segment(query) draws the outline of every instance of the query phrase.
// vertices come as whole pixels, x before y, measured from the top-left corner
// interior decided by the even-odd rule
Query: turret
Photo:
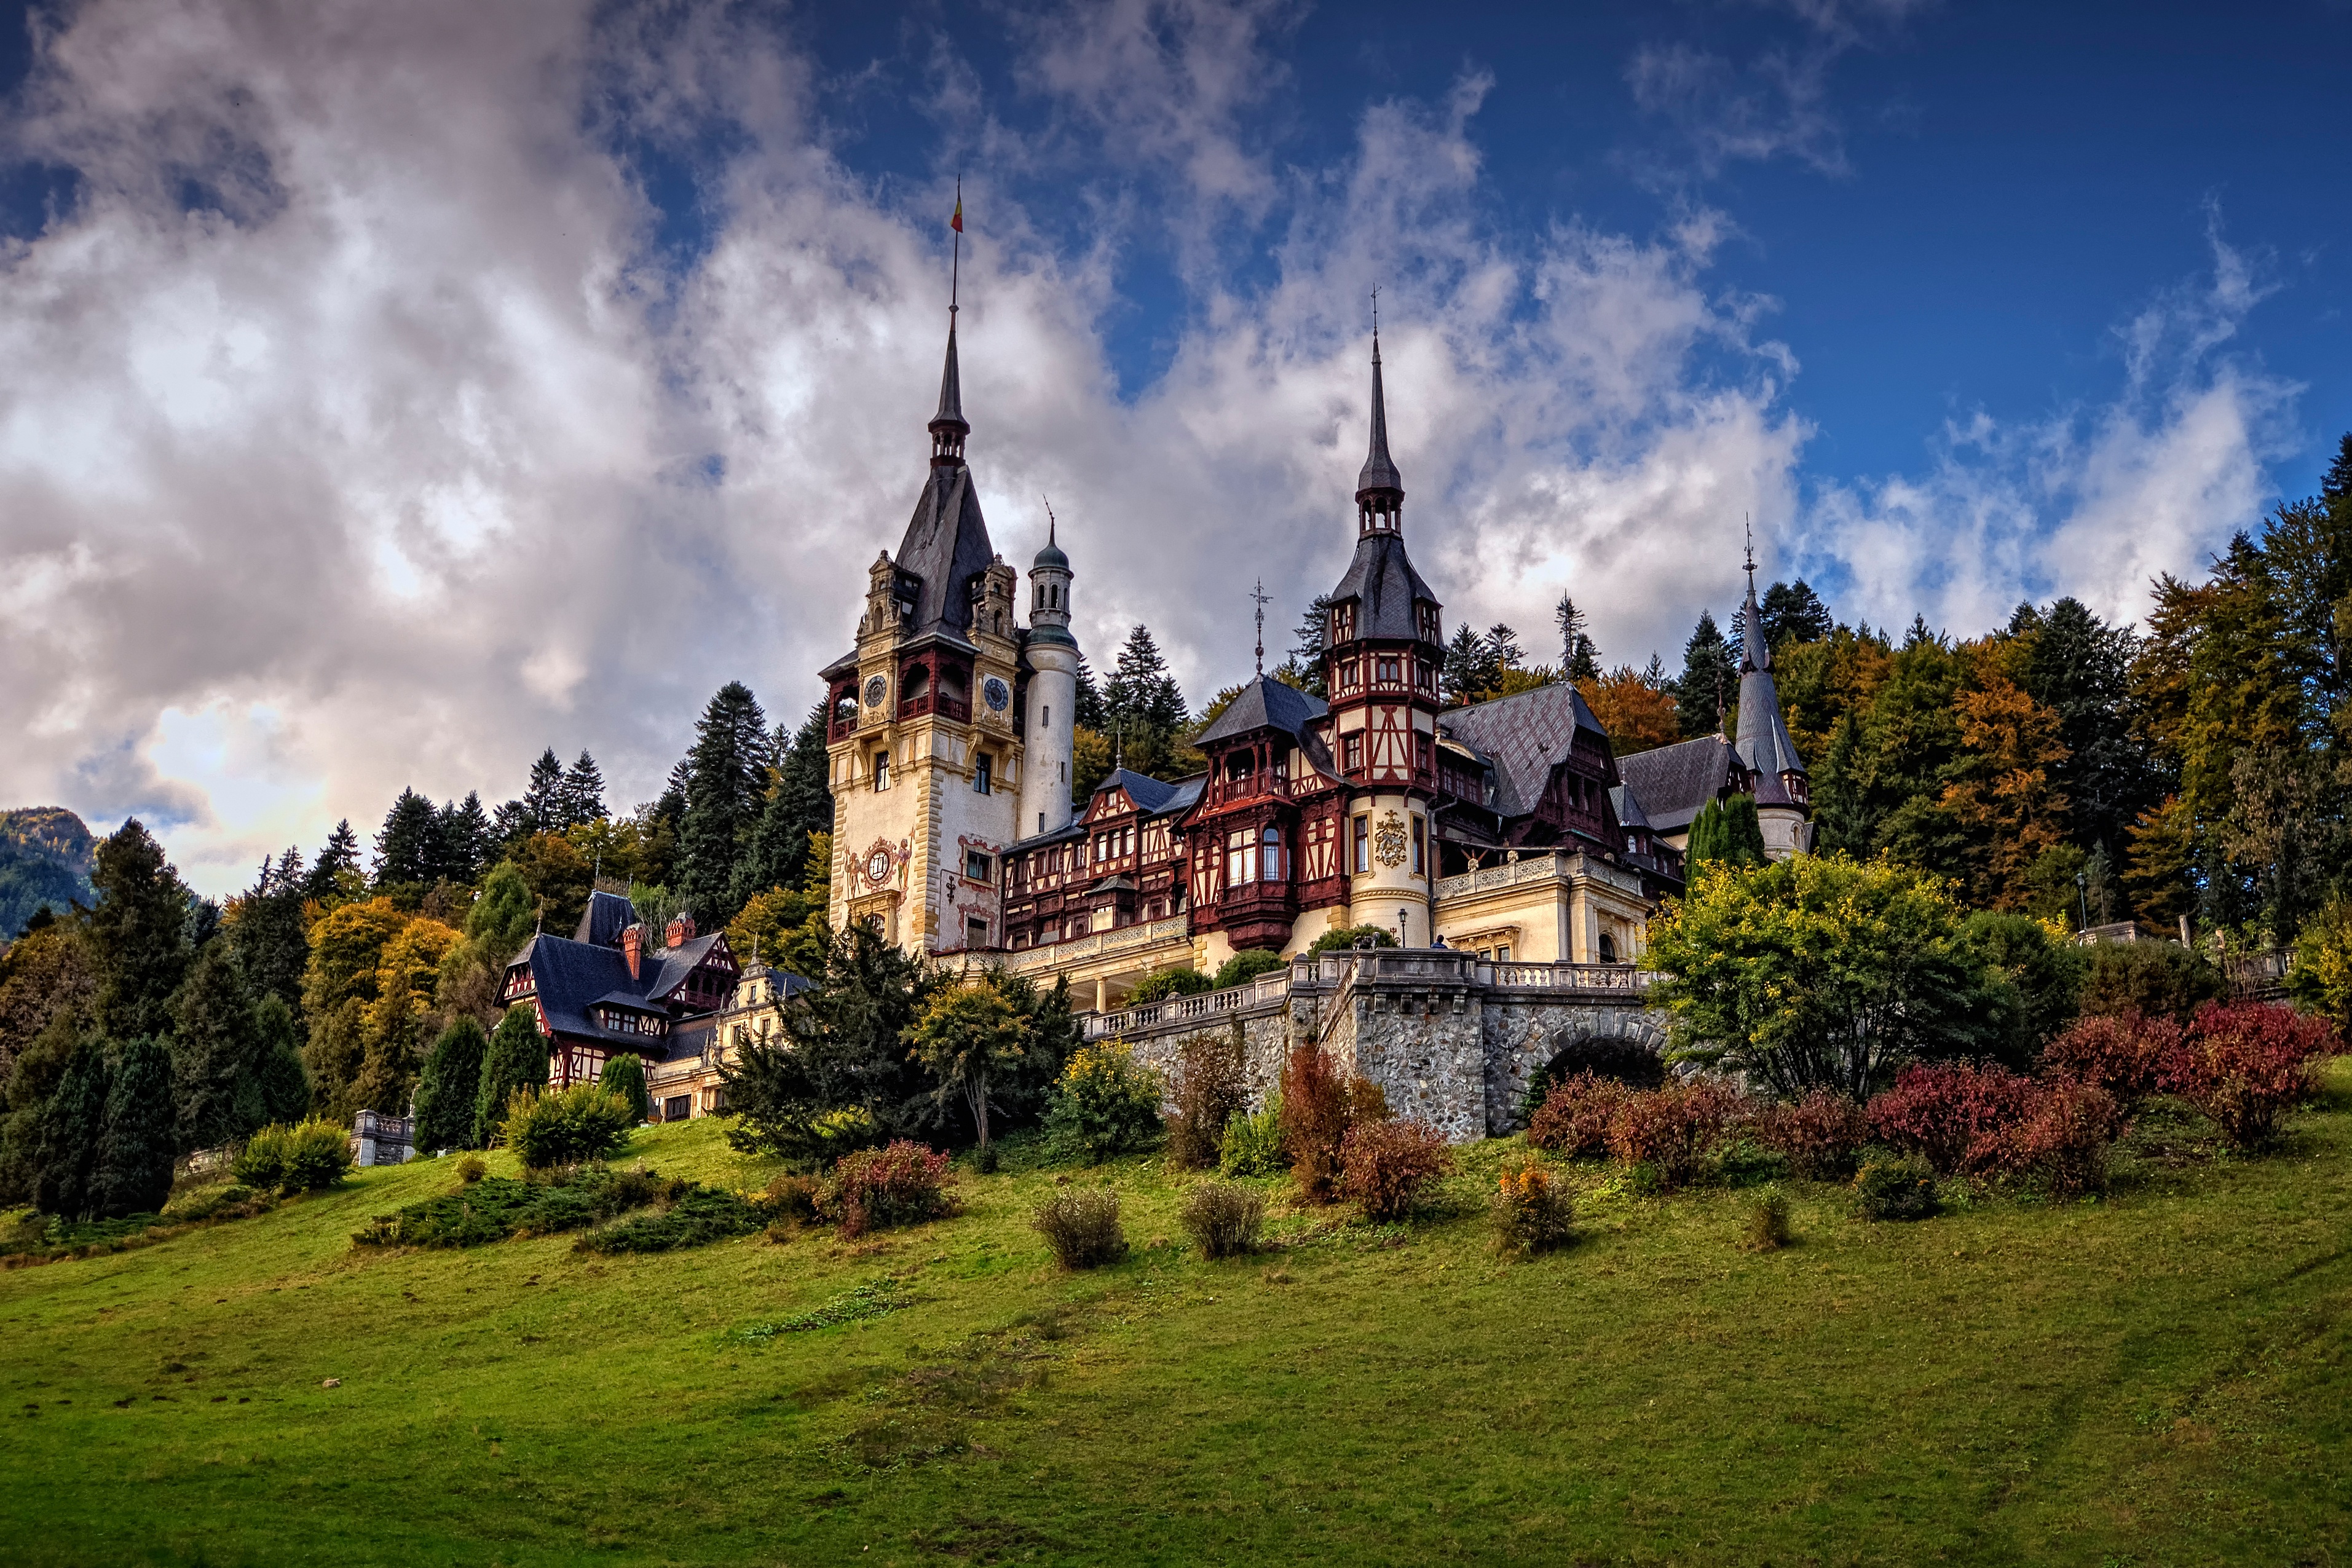
[[[1752,778],[1754,795],[1768,854],[1776,861],[1811,851],[1808,776],[1787,727],[1771,671],[1772,656],[1755,589],[1752,550],[1747,564],[1748,592],[1740,612],[1741,658],[1736,753]]]
[[[1070,631],[1070,589],[1073,574],[1066,556],[1058,548],[1049,509],[1049,539],[1034,557],[1029,575],[1032,593],[1027,655],[1032,670],[1027,687],[1024,781],[1018,831],[1022,836],[1052,831],[1067,824],[1073,814],[1069,770],[1072,766],[1079,650]]]

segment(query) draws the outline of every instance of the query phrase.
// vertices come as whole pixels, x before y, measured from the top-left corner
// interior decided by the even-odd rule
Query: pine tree
[[[824,705],[820,700],[788,741],[781,726],[776,730],[777,764],[748,850],[740,866],[733,898],[739,909],[752,897],[774,888],[795,888],[801,883],[808,857],[811,834],[830,830],[832,816]]]
[[[264,1124],[293,1124],[307,1115],[311,1108],[312,1096],[309,1077],[300,1055],[301,1038],[296,1009],[277,995],[264,996],[255,1008],[257,1061],[256,1072],[263,1106]]]
[[[1674,688],[1679,720],[1685,738],[1696,738],[1720,732],[1726,715],[1737,706],[1739,663],[1709,612],[1703,611],[1685,648],[1684,670]]]
[[[470,1018],[458,1019],[441,1033],[421,1073],[415,1103],[414,1147],[420,1153],[474,1146],[481,1081],[488,1042],[479,1025]]]
[[[40,1212],[63,1218],[85,1218],[94,1211],[96,1172],[108,1107],[110,1071],[101,1041],[85,1037],[73,1046],[56,1090],[42,1105],[34,1123],[32,1199]]]
[[[617,1051],[608,1059],[600,1075],[600,1086],[621,1095],[629,1104],[633,1120],[640,1123],[648,1119],[650,1108],[646,1081],[642,1060],[632,1051]]]
[[[551,747],[532,764],[527,787],[521,800],[524,818],[529,832],[560,832],[568,825],[565,820],[564,768]]]
[[[1498,682],[1499,673],[1489,643],[1466,624],[1460,626],[1448,646],[1441,670],[1441,686],[1448,706],[1460,706],[1485,700]]]
[[[549,1043],[538,1030],[533,1006],[521,1002],[509,1009],[491,1037],[484,1056],[475,1109],[473,1145],[488,1148],[497,1138],[505,1116],[508,1100],[518,1089],[542,1087],[550,1079]]]
[[[389,810],[374,842],[373,886],[380,892],[396,887],[429,887],[439,876],[446,859],[439,815],[430,800],[405,787]]]
[[[346,874],[354,875],[359,872],[359,842],[349,821],[346,817],[340,821],[310,873],[304,894],[307,898],[326,901],[337,895]]]
[[[302,974],[309,950],[303,907],[308,882],[299,849],[289,847],[274,863],[265,859],[254,886],[235,901],[236,917],[226,935],[245,978],[256,998],[273,994],[299,1006]]]
[[[578,826],[603,820],[608,815],[604,801],[604,783],[600,768],[585,747],[563,777],[560,791],[565,828]]]
[[[1825,640],[1834,629],[1834,622],[1825,604],[1801,578],[1793,583],[1773,583],[1759,601],[1768,645],[1776,654],[1783,646]]]
[[[1598,682],[1603,677],[1597,648],[1590,634],[1585,615],[1575,604],[1571,597],[1563,594],[1555,609],[1555,622],[1562,641],[1562,667],[1570,683]]]
[[[734,894],[738,861],[748,849],[762,805],[768,743],[764,716],[749,687],[731,682],[715,694],[697,728],[697,739],[686,760],[686,808],[679,836],[678,891],[700,929],[719,929],[740,906]]]
[[[1502,672],[1516,671],[1524,668],[1525,651],[1517,642],[1515,630],[1507,624],[1497,623],[1489,628],[1484,638],[1492,667],[1499,676]]]
[[[1186,725],[1188,707],[1148,627],[1137,624],[1121,648],[1118,664],[1104,690],[1105,718],[1132,744],[1139,735],[1171,736]]]
[[[99,1216],[115,1218],[160,1210],[171,1192],[176,1148],[173,1064],[165,1047],[152,1039],[138,1038],[121,1047],[112,1064],[91,1185],[90,1207]]]
[[[1294,633],[1295,643],[1276,677],[1319,698],[1328,697],[1328,674],[1325,664],[1332,597],[1327,594],[1318,595],[1307,608]]]
[[[226,942],[208,945],[198,956],[188,978],[174,998],[171,1051],[178,1148],[183,1153],[238,1142],[268,1120],[260,1071],[261,1044],[253,1001],[244,977]]]
[[[135,817],[98,846],[91,881],[100,896],[88,919],[88,933],[99,975],[96,1017],[101,1033],[121,1040],[157,1034],[169,1029],[169,999],[184,977],[190,958],[187,925],[192,896],[165,858],[162,848]]]
[[[2320,486],[2321,498],[2331,505],[2352,499],[2352,433],[2347,433],[2340,438],[2338,452],[2323,476]]]
[[[2139,643],[2128,628],[2109,627],[2077,600],[2062,597],[2044,612],[2021,612],[2012,622],[2013,632],[2032,642],[2023,683],[2032,699],[2057,714],[2059,741],[2068,755],[2053,768],[2053,777],[2072,802],[2075,841],[2087,849],[2103,844],[2119,853],[2129,825],[2161,795],[2159,772],[2134,723],[2137,708],[2129,674]]]
[[[1101,733],[1108,730],[1102,692],[1083,653],[1080,653],[1076,682],[1076,706],[1074,718],[1076,727]]]
[[[436,872],[454,883],[467,885],[478,881],[491,861],[497,844],[493,827],[477,791],[469,791],[462,801],[451,801],[438,814],[438,831],[443,857]]]

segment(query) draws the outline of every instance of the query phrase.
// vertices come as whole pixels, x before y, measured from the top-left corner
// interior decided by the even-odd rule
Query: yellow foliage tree
[[[1942,804],[1972,840],[1966,852],[1978,901],[2000,909],[2024,909],[2034,893],[2028,873],[2042,852],[2065,842],[2067,799],[2050,773],[2070,755],[2059,737],[2061,720],[2055,711],[2033,700],[2018,681],[2026,649],[2014,640],[1998,637],[1963,644],[1959,650],[1968,679],[1953,697],[1964,752],[1955,764],[1958,776],[1943,791]]]
[[[1621,758],[1678,742],[1681,737],[1675,699],[1671,691],[1650,685],[1641,673],[1627,665],[1622,665],[1597,679],[1578,682],[1578,689],[1611,738],[1615,755]]]

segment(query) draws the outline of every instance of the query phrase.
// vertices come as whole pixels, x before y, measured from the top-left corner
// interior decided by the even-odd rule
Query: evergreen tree
[[[39,1107],[33,1130],[31,1195],[35,1207],[47,1215],[69,1218],[85,1218],[94,1211],[95,1186],[101,1138],[105,1129],[110,1075],[104,1048],[97,1038],[84,1037],[73,1045],[55,1090]]]
[[[477,791],[469,791],[463,800],[449,802],[438,814],[437,824],[443,859],[436,873],[454,883],[467,885],[478,881],[489,863],[496,847],[495,831]]]
[[[565,827],[583,825],[604,819],[608,814],[604,801],[604,783],[600,768],[585,747],[564,775],[560,790]]]
[[[648,1119],[650,1108],[646,1081],[642,1060],[633,1052],[624,1051],[615,1053],[607,1060],[599,1078],[600,1086],[620,1095],[629,1105],[633,1121],[641,1123]]]
[[[2347,433],[2340,438],[2337,453],[2323,476],[2320,486],[2320,496],[2323,501],[2333,507],[2352,500],[2352,433]]]
[[[1484,700],[1499,680],[1499,670],[1488,642],[1466,624],[1460,626],[1447,647],[1441,669],[1441,688],[1447,706],[1461,706]]]
[[[254,886],[235,902],[236,918],[228,929],[229,943],[247,982],[256,998],[273,994],[299,1006],[302,975],[310,953],[303,908],[308,881],[299,849],[289,847],[274,863],[265,859]]]
[[[1137,624],[1121,648],[1117,666],[1104,689],[1104,714],[1110,726],[1133,746],[1141,735],[1172,736],[1186,725],[1188,707],[1148,627]]]
[[[776,731],[778,761],[734,890],[738,909],[751,897],[774,888],[795,888],[803,880],[812,834],[829,831],[832,820],[824,707],[820,700],[788,742],[781,725]]]
[[[1686,644],[1683,672],[1674,687],[1678,717],[1685,738],[1696,738],[1719,733],[1728,714],[1736,710],[1739,671],[1738,657],[1719,630],[1710,612],[1704,611]]]
[[[1104,700],[1100,688],[1083,653],[1080,653],[1076,682],[1076,706],[1074,717],[1076,727],[1101,733],[1108,730]]]
[[[521,798],[522,818],[528,833],[562,832],[566,826],[564,770],[562,765],[550,746],[532,765],[525,792]]]
[[[549,1042],[538,1030],[535,1013],[530,1003],[520,1003],[509,1009],[490,1038],[483,1060],[475,1111],[473,1146],[488,1148],[495,1140],[505,1117],[508,1100],[519,1089],[544,1086],[550,1079]]]
[[[176,1132],[180,1153],[214,1147],[243,1139],[268,1121],[260,1071],[261,1044],[253,999],[226,943],[215,943],[203,949],[173,1002],[173,1029],[170,1042]]]
[[[442,840],[440,817],[430,800],[405,787],[388,812],[374,842],[373,886],[380,891],[399,887],[428,887],[439,877],[447,858]]]
[[[1276,671],[1276,677],[1319,698],[1328,698],[1328,674],[1325,665],[1332,597],[1325,594],[1317,596],[1307,608],[1294,633],[1295,642],[1284,664]]]
[[[1801,578],[1793,583],[1774,582],[1759,601],[1768,646],[1775,653],[1788,645],[1822,641],[1830,636],[1835,625],[1828,609],[1812,589]]]
[[[1589,632],[1585,615],[1575,604],[1571,597],[1564,594],[1555,609],[1555,622],[1562,641],[1562,668],[1570,683],[1597,682],[1603,677],[1597,648]]]
[[[158,1034],[169,1029],[169,999],[184,977],[190,958],[187,921],[192,897],[157,843],[135,817],[98,845],[91,881],[100,896],[88,919],[88,934],[99,975],[96,1017],[101,1033],[115,1040]]]
[[[2110,627],[2074,598],[2066,597],[2040,612],[2022,606],[2011,623],[2011,635],[2031,641],[2023,683],[2033,700],[2055,713],[2065,758],[2053,766],[2053,776],[2071,802],[2076,841],[2087,849],[2101,845],[2119,852],[2129,824],[2159,798],[2162,779],[2135,722],[2137,706],[2130,677],[2138,641],[2128,628]]]
[[[462,1018],[441,1033],[421,1073],[415,1103],[414,1146],[420,1154],[474,1146],[481,1082],[488,1043],[479,1025],[470,1018]]]
[[[263,1107],[263,1124],[293,1124],[310,1113],[312,1100],[310,1083],[300,1055],[301,1038],[295,1009],[277,995],[263,996],[255,1008],[257,1061],[256,1071]]]
[[[340,821],[310,873],[304,894],[308,898],[327,902],[341,891],[345,877],[359,873],[359,842],[349,821],[346,817]]]
[[[749,687],[731,682],[715,694],[697,728],[697,740],[686,758],[685,812],[679,834],[678,890],[700,929],[719,929],[730,920],[740,904],[735,895],[737,865],[747,851],[762,806],[768,744],[764,716]]]
[[[1516,631],[1507,624],[1497,623],[1488,628],[1485,641],[1491,666],[1497,674],[1523,669],[1525,658],[1524,649],[1516,642]]]
[[[121,1047],[111,1068],[91,1185],[90,1207],[97,1215],[112,1218],[160,1210],[170,1194],[176,1148],[173,1062],[163,1043],[142,1037]]]

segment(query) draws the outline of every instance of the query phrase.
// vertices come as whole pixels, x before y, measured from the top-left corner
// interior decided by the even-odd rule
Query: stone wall
[[[1563,1000],[1549,993],[1500,990],[1491,993],[1482,1011],[1486,1124],[1490,1135],[1508,1132],[1515,1124],[1531,1079],[1564,1047],[1580,1040],[1632,1040],[1656,1052],[1664,1050],[1667,1030],[1663,1015],[1622,1001]]]

